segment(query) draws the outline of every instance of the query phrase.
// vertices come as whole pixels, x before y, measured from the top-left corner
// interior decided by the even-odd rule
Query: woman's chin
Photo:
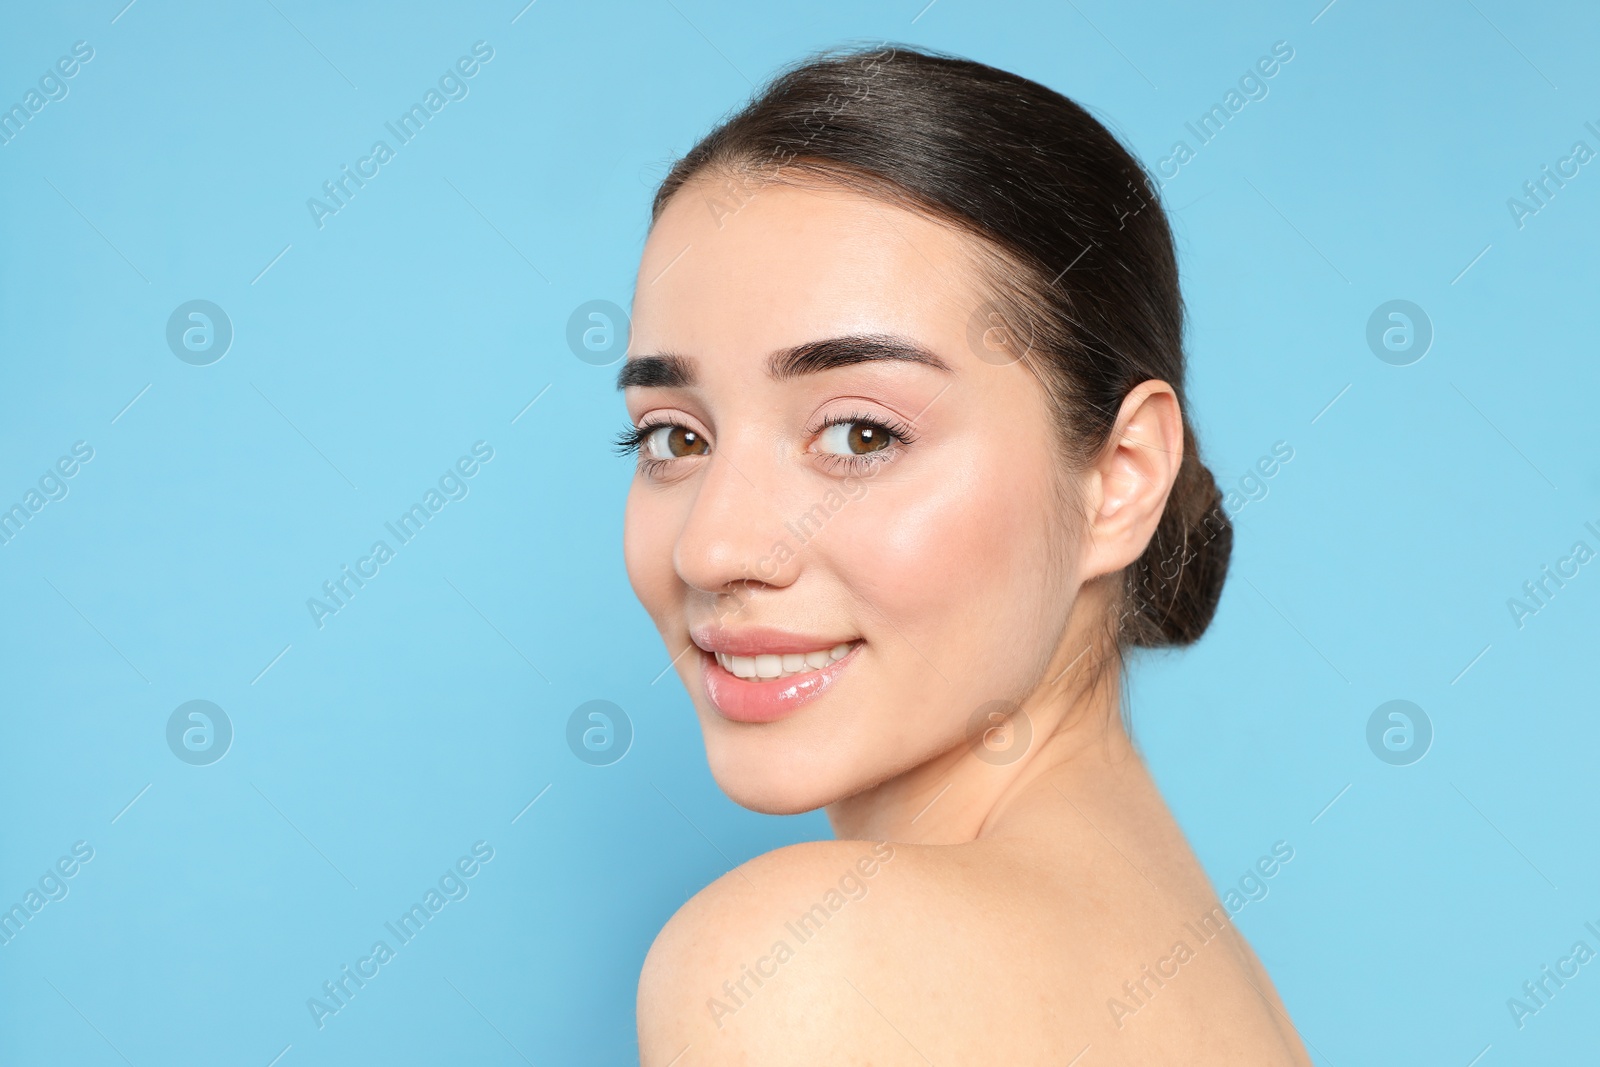
[[[838,797],[818,792],[814,785],[795,783],[791,786],[746,768],[722,774],[713,767],[713,776],[718,785],[729,798],[744,808],[766,815],[795,815],[823,808]]]
[[[820,809],[847,794],[847,788],[834,786],[827,776],[794,761],[792,753],[776,752],[768,759],[754,758],[748,753],[719,752],[713,747],[708,749],[708,763],[713,777],[720,789],[734,802],[747,809],[769,815],[793,815]]]

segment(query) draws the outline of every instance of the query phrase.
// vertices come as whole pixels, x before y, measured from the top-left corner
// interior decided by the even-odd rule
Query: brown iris
[[[886,448],[890,442],[890,434],[881,427],[865,422],[851,423],[846,436],[847,445],[853,454],[866,454]]]
[[[671,426],[666,436],[665,449],[668,455],[674,458],[680,458],[686,456],[704,454],[707,450],[703,437],[693,430],[680,426]]]

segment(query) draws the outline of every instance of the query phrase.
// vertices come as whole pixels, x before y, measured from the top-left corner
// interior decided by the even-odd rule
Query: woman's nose
[[[782,495],[761,487],[780,485],[783,475],[776,465],[747,449],[736,460],[731,452],[714,452],[707,461],[674,549],[674,565],[681,579],[690,586],[709,593],[726,593],[752,582],[781,587],[793,581],[797,568],[795,546],[787,542],[779,504]]]

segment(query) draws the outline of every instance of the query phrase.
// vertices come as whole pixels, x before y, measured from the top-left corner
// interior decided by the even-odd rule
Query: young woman
[[[1171,232],[1143,170],[1109,132],[1073,102],[1027,79],[959,58],[898,47],[827,54],[788,71],[679,160],[658,191],[636,286],[629,356],[619,376],[632,424],[620,443],[639,455],[626,515],[626,562],[634,590],[660,630],[695,707],[716,781],[739,804],[769,814],[825,809],[838,839],[779,849],[740,866],[688,901],[659,935],[644,966],[637,1005],[641,1059],[649,1067],[725,1064],[1309,1064],[1270,980],[1223,908],[1130,741],[1119,710],[1128,650],[1194,642],[1211,620],[1226,573],[1232,532],[1185,415],[1182,310]]]

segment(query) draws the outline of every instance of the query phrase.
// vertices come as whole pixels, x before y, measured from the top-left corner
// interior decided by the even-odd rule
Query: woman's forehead
[[[667,205],[653,228],[643,253],[634,296],[633,325],[636,350],[679,349],[719,342],[765,352],[818,337],[891,332],[920,333],[939,330],[944,319],[960,322],[978,301],[967,235],[894,204],[845,189],[766,184],[728,212],[715,183],[688,183]]]

